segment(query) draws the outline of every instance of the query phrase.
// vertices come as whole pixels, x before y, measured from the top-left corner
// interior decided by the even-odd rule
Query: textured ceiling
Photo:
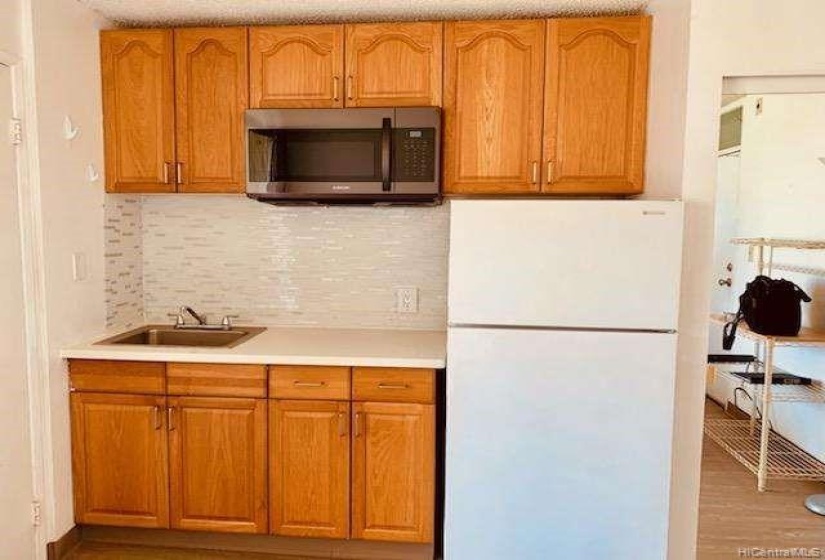
[[[649,0],[78,0],[114,22],[131,25],[162,25],[280,23],[444,19],[470,19],[592,15],[637,13],[644,8]]]

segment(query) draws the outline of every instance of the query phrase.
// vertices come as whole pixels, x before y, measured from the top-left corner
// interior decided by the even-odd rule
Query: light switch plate
[[[73,279],[75,282],[86,280],[88,276],[88,267],[86,254],[82,252],[76,252],[72,254],[72,267]]]

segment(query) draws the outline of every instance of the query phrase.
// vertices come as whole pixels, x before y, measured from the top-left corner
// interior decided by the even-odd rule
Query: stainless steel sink
[[[106,345],[121,344],[129,345],[160,346],[211,347],[220,347],[229,348],[239,345],[266,330],[262,327],[233,327],[228,330],[212,330],[188,328],[180,329],[167,325],[147,325],[100,341],[96,344]]]

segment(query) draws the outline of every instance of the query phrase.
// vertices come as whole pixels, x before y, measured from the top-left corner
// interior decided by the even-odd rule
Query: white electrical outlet
[[[396,289],[396,311],[400,313],[418,313],[418,287],[400,287]]]

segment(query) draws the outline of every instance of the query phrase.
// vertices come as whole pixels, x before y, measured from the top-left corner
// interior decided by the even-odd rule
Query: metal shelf
[[[706,419],[704,431],[707,436],[724,449],[753,474],[759,475],[760,457],[761,429],[758,425],[751,429],[750,420],[722,419]],[[825,480],[825,465],[776,432],[770,431],[768,435],[767,477],[801,480]]]
[[[775,270],[798,273],[815,276],[825,277],[825,269],[821,268],[790,264],[782,263],[772,263],[772,269]]]
[[[772,380],[775,369],[774,356],[776,347],[825,347],[825,332],[804,328],[795,337],[767,336],[751,331],[745,322],[740,322],[737,334],[754,341],[755,351],[765,376],[765,383],[759,386],[742,380],[738,381],[753,388],[753,407],[750,420],[707,420],[705,432],[714,440],[757,476],[757,487],[760,492],[766,489],[768,477],[776,477],[821,480],[825,477],[825,466],[783,437],[770,430],[770,410],[772,402],[825,402],[825,393],[820,382],[807,386],[773,385]],[[825,240],[770,238],[757,238],[733,238],[731,244],[750,246],[756,254],[757,273],[770,276],[774,267],[774,249],[825,250]],[[817,269],[795,265],[779,265],[785,270],[814,274],[818,273]],[[715,314],[710,316],[713,322],[725,324],[729,319],[725,315]],[[762,417],[758,427],[755,417],[757,402],[761,403]]]
[[[729,241],[737,245],[745,245],[759,247],[783,248],[818,250],[825,250],[825,240],[787,239],[789,238],[734,238]]]
[[[772,384],[771,399],[774,402],[800,402],[825,403],[825,388],[821,382],[813,381],[810,385],[794,385]],[[718,367],[714,370],[718,377],[726,379],[750,392],[754,400],[761,401],[764,385],[751,383],[744,379]]]

